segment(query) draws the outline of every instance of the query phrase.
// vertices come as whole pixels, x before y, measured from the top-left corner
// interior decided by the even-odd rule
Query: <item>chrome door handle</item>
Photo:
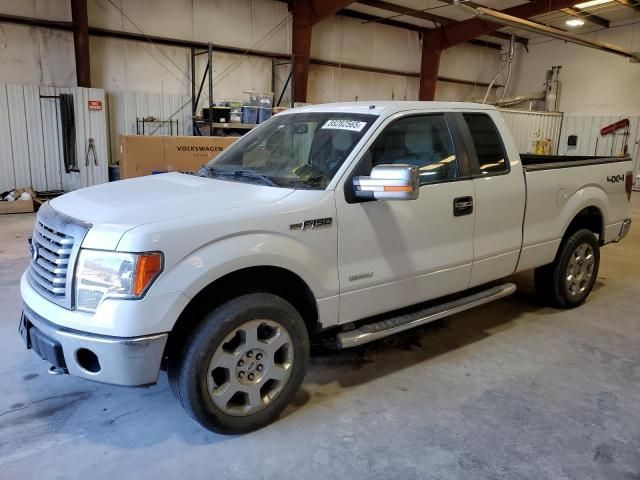
[[[473,198],[470,196],[466,196],[464,197],[458,197],[454,199],[453,204],[453,212],[454,216],[459,216],[468,215],[473,212]]]

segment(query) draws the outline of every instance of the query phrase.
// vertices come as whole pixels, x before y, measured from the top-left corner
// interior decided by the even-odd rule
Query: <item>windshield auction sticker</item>
[[[330,119],[320,128],[325,129],[330,129],[347,130],[351,131],[360,132],[366,126],[366,122],[353,120],[339,119]]]

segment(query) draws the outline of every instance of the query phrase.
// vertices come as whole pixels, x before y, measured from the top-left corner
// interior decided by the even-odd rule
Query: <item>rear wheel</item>
[[[583,303],[591,291],[596,280],[599,268],[600,254],[598,240],[592,231],[581,229],[572,234],[562,242],[555,260],[552,264],[536,269],[535,274],[535,281],[536,289],[541,296],[555,307],[562,308],[571,308]]]
[[[229,301],[208,314],[186,342],[181,353],[169,362],[169,379],[176,396],[189,415],[206,428],[221,433],[242,433],[262,427],[277,418],[290,402],[303,381],[309,358],[309,342],[306,327],[298,312],[282,298],[267,293],[259,293],[240,296]]]

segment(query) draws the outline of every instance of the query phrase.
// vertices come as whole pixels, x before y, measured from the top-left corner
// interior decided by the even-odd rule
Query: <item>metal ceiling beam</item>
[[[633,9],[637,12],[640,12],[640,3],[633,0],[615,0],[619,3]]]
[[[511,35],[503,32],[496,31],[488,34],[490,36],[501,39],[507,41],[511,41]],[[515,41],[526,46],[528,45],[528,38],[520,37],[516,35],[515,37]],[[438,0],[451,6],[455,6],[455,0]],[[476,7],[484,5],[481,5],[470,0],[465,2],[465,4],[471,6]],[[450,20],[449,24],[450,23],[456,23],[456,21]]]
[[[302,1],[308,4],[310,17],[309,19],[312,25],[317,23],[333,15],[356,1],[354,0],[296,0],[291,3],[294,12],[298,4]]]
[[[380,0],[357,0],[357,3],[368,6],[407,16],[431,22],[437,27],[439,25],[449,25],[457,23],[455,20],[437,15],[428,12],[422,11]],[[503,40],[510,40],[510,35],[500,32],[493,32],[488,35]],[[517,42],[525,45],[528,44],[528,39],[520,37],[516,37]],[[446,4],[454,5],[454,0],[439,0]],[[468,4],[470,2],[464,2]]]
[[[357,0],[360,4],[396,13],[402,15],[408,16],[432,22],[435,26],[448,24],[452,22],[451,19],[433,14],[425,11],[416,10],[412,8],[403,6],[380,0]]]
[[[463,8],[474,11],[479,18],[497,22],[501,24],[518,28],[559,39],[568,42],[600,50],[608,53],[612,53],[629,59],[634,62],[640,62],[640,55],[620,47],[602,42],[595,41],[588,38],[563,31],[553,27],[541,25],[524,19],[486,8],[482,7],[474,9],[471,7],[464,6]]]
[[[490,34],[503,27],[501,24],[477,18],[454,23],[438,29],[431,30],[428,35],[427,42],[434,48],[441,50],[449,48],[477,37]],[[573,5],[576,0],[532,0],[531,2],[501,11],[501,13],[522,18],[528,18],[555,10],[559,10]]]
[[[589,13],[574,7],[568,7],[560,10],[567,14],[584,20],[589,22],[606,28],[610,28],[610,22],[607,20],[594,14]]]
[[[477,18],[467,20],[450,24],[440,28],[431,30],[423,37],[421,75],[419,93],[419,100],[434,100],[436,91],[437,82],[436,82],[441,52],[446,49],[484,35],[495,33],[502,25],[498,23],[492,22]],[[503,13],[527,18],[551,11],[571,6],[577,0],[532,0],[531,2],[504,10]]]
[[[425,28],[414,24],[384,18],[353,10],[348,10],[344,9],[337,13],[337,15],[365,21],[369,22],[373,22],[394,27],[417,32],[421,34],[425,32]],[[498,43],[474,39],[469,41],[468,43],[478,46],[500,50],[502,49],[502,45]]]
[[[338,15],[361,20],[365,22],[376,23],[413,31],[421,33],[426,29],[422,26],[377,16],[353,10],[343,9],[336,14]]]

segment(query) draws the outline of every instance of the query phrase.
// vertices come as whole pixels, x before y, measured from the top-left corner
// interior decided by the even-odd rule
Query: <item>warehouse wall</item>
[[[96,27],[213,43],[290,54],[291,22],[285,2],[263,0],[112,0],[116,7],[107,0],[89,0],[89,24]],[[136,91],[154,94],[183,95],[190,93],[190,61],[188,49],[156,46],[147,43],[106,38],[90,37],[92,85],[111,91]],[[420,40],[417,33],[374,23],[363,24],[359,20],[333,16],[314,27],[312,57],[335,62],[349,63],[418,73],[420,66]],[[0,23],[0,61],[4,67],[0,70],[0,82],[70,86],[76,82],[71,33]],[[313,65],[310,74],[309,102],[362,99],[417,99],[418,79],[400,75],[388,75]],[[214,98],[219,99],[237,99],[246,90],[269,90],[271,81],[271,61],[264,58],[214,53]],[[447,50],[442,59],[441,74],[470,81],[489,81],[499,64],[498,51],[467,45]],[[33,0],[26,2],[0,0],[0,13],[70,21],[69,0]],[[439,82],[437,93],[439,99],[460,100],[482,97],[484,88]],[[286,76],[286,67],[279,69],[280,84]],[[197,68],[203,71],[206,61],[202,56]]]
[[[400,29],[377,23],[364,23],[359,20],[341,16],[333,16],[314,26],[312,39],[311,58],[341,63],[362,65],[405,72],[419,73],[421,60],[421,41],[417,32]],[[310,71],[308,102],[314,102],[385,99],[406,100],[417,100],[419,79],[411,76],[381,74],[342,68],[312,65]],[[498,51],[486,48],[465,44],[445,51],[442,57],[439,75],[474,82],[489,82],[499,67],[500,61]],[[436,98],[446,100],[466,100],[484,96],[485,88],[438,81]]]
[[[632,64],[625,58],[593,49],[556,40],[539,40],[530,45],[530,54],[519,49],[517,61],[514,67],[513,83],[509,95],[515,95],[542,92],[545,71],[553,65],[562,65],[560,76],[561,88],[559,108],[566,113],[585,115],[624,115],[640,113],[640,64]],[[617,23],[614,27],[591,34],[591,38],[634,51],[640,51],[640,23],[624,26]]]
[[[59,86],[74,86],[76,82],[75,74],[73,42],[72,35],[66,32],[0,23],[0,82],[8,83]]]

